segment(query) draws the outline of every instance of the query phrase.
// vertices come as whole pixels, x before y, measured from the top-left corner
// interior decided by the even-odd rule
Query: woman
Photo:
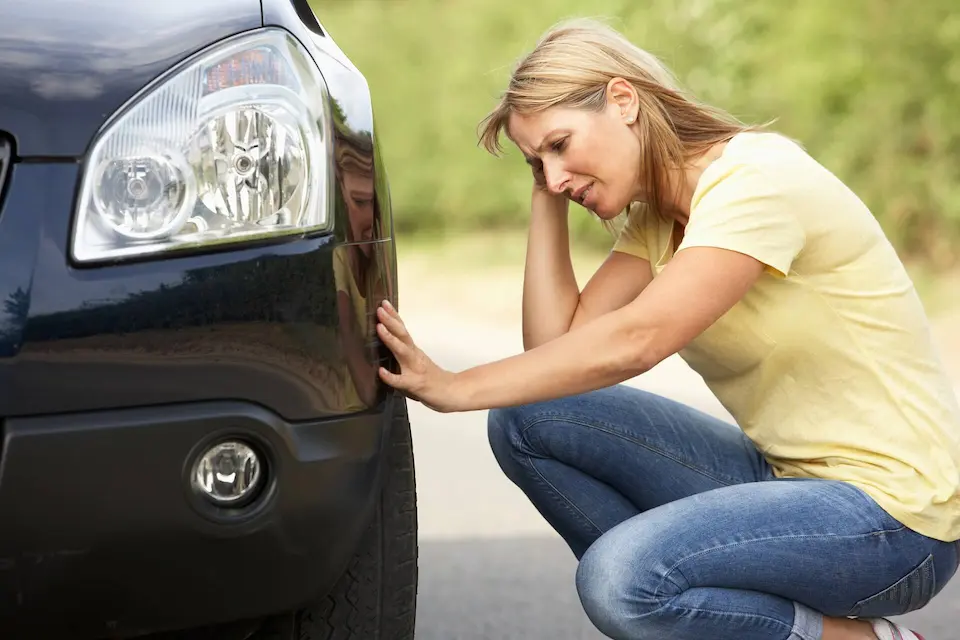
[[[388,302],[378,308],[378,333],[400,362],[399,374],[380,369],[383,381],[441,412],[488,409],[491,445],[502,468],[578,556],[577,587],[587,615],[611,638],[694,640],[920,638],[884,618],[920,608],[932,599],[957,571],[960,542],[960,408],[932,344],[923,308],[900,261],[865,204],[797,145],[782,136],[746,126],[685,96],[657,60],[602,25],[576,21],[551,30],[517,68],[501,102],[485,121],[482,139],[493,150],[502,131],[526,155],[535,175],[523,304],[525,353],[455,374],[438,368],[417,346]],[[737,428],[669,400],[620,385],[678,351],[736,419]],[[606,221],[630,210],[612,253],[581,293],[576,286],[568,252],[566,210],[573,199]]]

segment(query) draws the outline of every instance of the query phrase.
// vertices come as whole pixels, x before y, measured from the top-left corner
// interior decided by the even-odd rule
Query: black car
[[[0,7],[0,628],[3,640],[144,637],[298,640],[413,638],[417,577],[416,508],[412,447],[405,400],[378,381],[378,366],[397,367],[375,334],[375,309],[383,298],[398,304],[392,213],[367,82],[321,25],[306,0],[2,0]]]

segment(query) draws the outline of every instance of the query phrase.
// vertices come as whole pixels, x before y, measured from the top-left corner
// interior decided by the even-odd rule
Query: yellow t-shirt
[[[777,477],[812,477],[847,481],[863,489],[894,517],[918,533],[947,542],[960,538],[960,407],[933,343],[926,315],[910,278],[873,215],[855,194],[791,140],[773,133],[748,132],[736,135],[701,177],[693,196],[690,218],[678,251],[695,246],[719,247],[750,255],[766,264],[766,272],[739,303],[680,352],[770,462]],[[641,208],[632,211],[614,249],[649,260],[655,277],[672,257],[672,224]]]
[[[334,249],[333,263],[336,292],[346,294],[350,301],[354,323],[354,335],[366,345],[374,336],[374,326],[371,321],[374,310],[369,308],[366,293],[361,291],[349,262],[349,257],[346,245]],[[344,365],[341,371],[342,377],[341,393],[338,397],[339,404],[338,408],[343,411],[352,412],[368,409],[367,404],[361,399],[357,384],[349,367],[344,359]],[[371,377],[375,374],[371,371]]]

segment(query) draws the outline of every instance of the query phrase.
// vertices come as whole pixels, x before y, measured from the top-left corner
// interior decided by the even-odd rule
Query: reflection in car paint
[[[336,159],[337,207],[342,210],[347,222],[345,230],[347,243],[334,249],[334,266],[341,345],[348,374],[344,381],[344,409],[357,410],[371,406],[377,399],[379,357],[376,330],[376,307],[386,293],[384,278],[386,271],[382,262],[383,254],[374,242],[379,234],[379,207],[376,199],[372,137],[367,132],[355,133],[343,126],[337,126]]]

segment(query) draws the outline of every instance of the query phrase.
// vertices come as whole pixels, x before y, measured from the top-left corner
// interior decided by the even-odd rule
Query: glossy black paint
[[[289,424],[259,406],[240,402],[219,402],[85,414],[14,419],[7,422],[0,485],[0,619],[0,637],[14,639],[128,637],[140,633],[185,628],[279,612],[328,590],[341,573],[373,508],[372,497],[381,483],[385,420],[391,409],[315,423]],[[200,447],[226,435],[243,438],[268,459],[268,482],[253,503],[242,510],[219,511],[185,489],[189,465]]]
[[[17,164],[13,169],[5,210],[0,219],[0,297],[0,415],[14,416],[235,398],[256,402],[291,420],[311,419],[365,408],[345,399],[355,386],[344,353],[349,346],[339,319],[343,304],[336,287],[335,254],[348,249],[326,236],[215,253],[94,269],[71,268],[66,258],[67,226],[78,173],[78,166]]]
[[[175,256],[95,268],[79,268],[69,263],[67,247],[82,164],[20,162],[13,167],[0,220],[0,417],[237,398],[259,403],[289,420],[305,420],[362,410],[380,401],[385,390],[375,370],[389,356],[374,334],[376,302],[385,297],[396,301],[396,276],[389,191],[372,129],[372,112],[366,82],[329,40],[303,26],[290,0],[266,0],[264,10],[275,25],[289,28],[307,46],[320,67],[341,115],[335,138],[339,156],[367,158],[373,173],[338,171],[334,233],[259,245],[240,244],[214,253]],[[372,190],[373,202],[358,206],[349,193]]]
[[[332,583],[353,552],[360,527],[379,487],[380,446],[390,413],[387,390],[377,377],[379,363],[395,364],[374,333],[376,303],[384,297],[398,302],[392,214],[367,83],[317,23],[303,24],[304,0],[173,0],[149,4],[110,0],[0,0],[0,128],[14,137],[0,213],[0,522],[17,524],[0,530],[0,635],[21,623],[59,621],[74,625],[62,639],[98,630],[118,635],[163,627],[215,623],[292,608],[316,598]],[[145,85],[187,56],[234,33],[264,24],[288,29],[309,49],[328,85],[335,115],[336,205],[331,233],[92,267],[71,264],[68,250],[77,192],[85,169],[84,156],[104,122]],[[215,525],[191,508],[182,473],[188,452],[221,427],[248,429],[273,448],[281,498],[253,522]],[[241,576],[250,562],[252,579]]]
[[[0,4],[0,130],[13,134],[19,157],[82,157],[103,122],[144,86],[182,60],[205,46],[230,35],[262,26],[260,0],[163,0],[159,2],[126,2],[119,0],[3,0]]]
[[[321,36],[327,35],[324,29],[319,22],[308,1],[309,0],[290,0],[302,24],[312,31]],[[268,4],[268,10],[270,9]]]
[[[13,160],[13,148],[12,141],[4,135],[0,135],[0,211],[2,208],[4,198],[7,173],[11,168]]]

